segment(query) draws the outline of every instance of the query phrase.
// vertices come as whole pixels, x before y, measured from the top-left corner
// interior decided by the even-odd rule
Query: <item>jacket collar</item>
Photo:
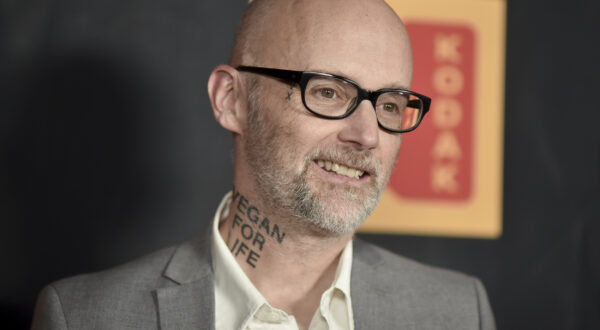
[[[193,328],[214,329],[215,323],[214,273],[212,266],[211,247],[211,231],[209,225],[203,232],[194,239],[188,241],[177,247],[162,275],[169,280],[168,284],[155,291],[155,298],[157,303],[160,326],[167,329],[173,328],[182,329]],[[389,272],[384,277],[379,270],[384,264],[380,253],[359,239],[353,238],[354,246],[351,281],[352,304],[355,329],[367,329],[382,323],[381,314],[375,309],[384,301],[390,301],[389,290],[390,280],[408,296],[413,294],[412,290],[402,283],[403,275],[399,274],[397,279],[389,279]],[[408,318],[402,323],[410,325],[412,320]],[[409,305],[399,309],[410,309]]]

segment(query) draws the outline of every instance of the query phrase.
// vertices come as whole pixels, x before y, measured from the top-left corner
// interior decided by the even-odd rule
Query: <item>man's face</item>
[[[268,208],[285,215],[308,220],[313,229],[332,235],[341,235],[353,232],[366,218],[376,205],[387,183],[399,150],[401,136],[379,129],[374,109],[368,101],[363,101],[350,117],[340,120],[328,120],[317,117],[304,108],[301,99],[301,91],[297,85],[290,86],[276,79],[260,77],[257,84],[250,87],[248,124],[244,139],[244,151],[254,179],[254,185],[259,196]],[[388,30],[366,25],[358,32],[347,24],[311,24],[297,40],[304,47],[283,64],[259,63],[263,66],[316,71],[339,74],[355,80],[365,88],[372,90],[395,87],[407,88],[410,82],[411,69],[410,50],[406,49],[406,41],[400,39],[393,29]]]
[[[311,115],[297,115],[298,111],[308,111],[296,108],[288,119],[274,122],[266,118],[265,111],[287,111],[286,107],[275,109],[262,107],[256,99],[250,101],[248,133],[245,148],[249,163],[255,176],[255,185],[263,200],[271,208],[277,209],[288,215],[309,220],[317,230],[339,235],[350,233],[367,217],[376,205],[390,175],[393,162],[397,155],[397,147],[393,148],[391,143],[388,157],[378,157],[374,151],[368,148],[361,149],[339,142],[336,136],[337,130],[323,130],[316,127],[328,124],[319,122],[325,119],[315,118]],[[296,89],[294,98],[299,99],[299,90]]]

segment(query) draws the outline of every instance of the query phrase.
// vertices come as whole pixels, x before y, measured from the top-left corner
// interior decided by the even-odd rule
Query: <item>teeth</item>
[[[356,170],[351,168],[349,168],[348,170],[347,168],[346,174],[347,176],[352,178],[356,178]]]
[[[319,167],[324,168],[329,171],[332,171],[340,175],[343,175],[348,177],[353,178],[359,179],[364,173],[364,171],[352,168],[349,168],[344,165],[339,164],[328,161],[318,160],[317,163]]]

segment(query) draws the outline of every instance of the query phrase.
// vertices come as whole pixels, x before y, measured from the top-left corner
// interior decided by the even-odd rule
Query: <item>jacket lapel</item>
[[[214,329],[215,310],[214,287],[214,275],[212,267],[210,225],[207,230],[193,240],[184,243],[177,248],[163,273],[164,277],[170,280],[166,286],[155,291],[160,325],[161,329]]]
[[[354,321],[356,330],[367,329],[415,329],[415,324],[410,311],[414,309],[411,305],[413,291],[406,284],[406,276],[402,274],[391,274],[382,270],[385,262],[378,251],[355,237],[353,251],[353,261],[351,279],[351,292]],[[395,296],[398,292],[402,292],[404,297],[400,299]]]
[[[378,321],[381,316],[377,312],[377,306],[379,305],[381,296],[384,292],[379,286],[377,282],[367,281],[372,274],[373,269],[379,261],[377,255],[373,255],[367,256],[360,243],[354,237],[353,258],[351,280],[351,297],[355,327],[356,330],[373,328],[374,329],[379,328]]]

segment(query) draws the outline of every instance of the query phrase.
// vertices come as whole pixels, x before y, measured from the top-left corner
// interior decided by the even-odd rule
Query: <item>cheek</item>
[[[297,132],[299,128],[298,126],[303,124],[306,120],[306,115],[309,111],[305,110],[299,95],[297,101],[292,96],[289,101],[285,95],[280,95],[280,93],[286,94],[286,91],[279,89],[275,91],[275,97],[270,98],[266,108],[268,111],[269,120],[274,123],[282,129],[286,130],[291,133]]]
[[[384,160],[387,166],[392,167],[396,161],[400,150],[401,142],[401,135],[396,135],[388,133],[383,133],[381,140],[381,150],[383,154]]]
[[[284,103],[278,116],[281,124],[281,128],[287,133],[286,140],[295,142],[297,148],[296,153],[305,153],[309,149],[314,148],[323,143],[330,135],[334,136],[336,122],[317,117],[308,111],[301,102],[299,95],[297,100],[291,100]]]

